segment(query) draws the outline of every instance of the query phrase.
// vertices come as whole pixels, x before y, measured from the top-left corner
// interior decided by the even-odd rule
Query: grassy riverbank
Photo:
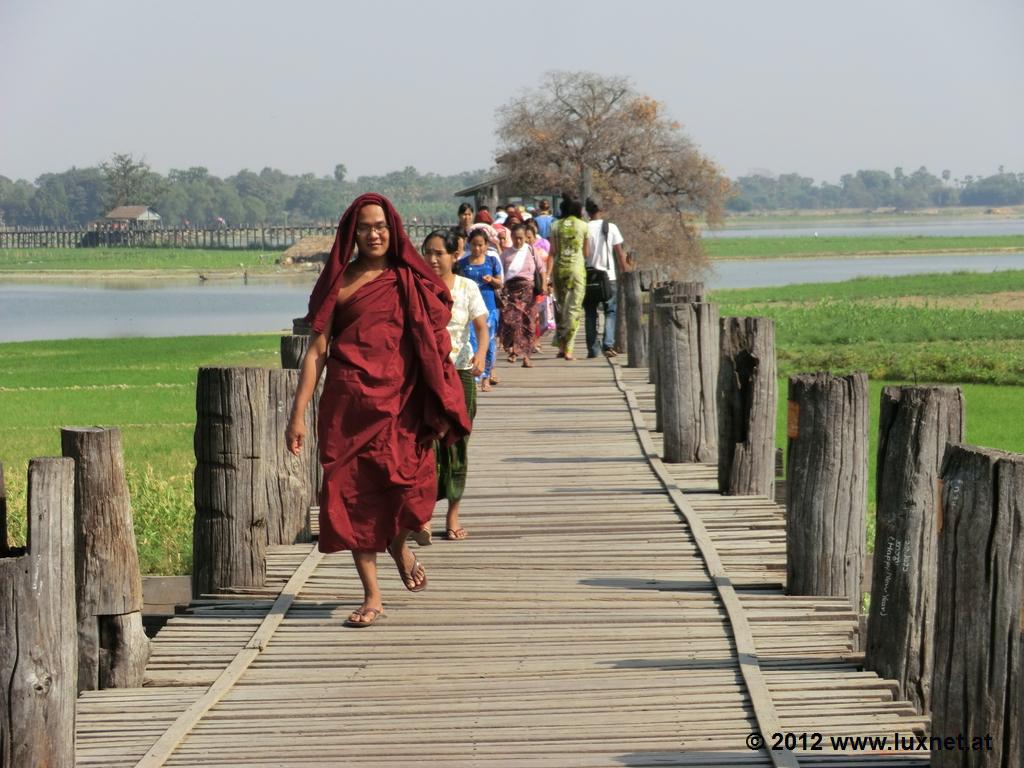
[[[866,256],[905,255],[946,253],[984,253],[1024,251],[1024,235],[972,236],[897,236],[890,235],[864,236],[776,237],[716,237],[712,234],[703,240],[706,251],[712,260],[737,259],[799,258],[832,258]]]
[[[805,227],[903,225],[923,225],[965,222],[996,222],[1024,218],[1024,205],[993,208],[989,206],[958,206],[907,211],[850,209],[827,210],[815,209],[767,211],[755,211],[744,213],[730,213],[725,220],[725,226],[730,229],[786,227],[800,226]]]
[[[988,274],[963,273],[858,279],[839,283],[805,284],[774,288],[714,291],[709,299],[720,304],[721,315],[769,316],[775,319],[780,380],[777,445],[785,448],[786,377],[797,372],[824,370],[840,373],[866,371],[870,378],[869,517],[869,547],[873,545],[876,434],[880,393],[884,385],[904,383],[936,383],[962,386],[966,402],[967,442],[1010,451],[1024,452],[1024,434],[1015,415],[1024,409],[1024,312],[996,308],[1009,297],[1024,298],[1024,270]]]
[[[196,370],[203,365],[278,365],[278,338],[275,334],[147,339],[81,340],[0,344],[0,452],[11,500],[12,531],[16,541],[24,541],[25,467],[30,457],[60,454],[59,428],[64,425],[100,424],[121,427],[142,566],[147,573],[187,573],[191,566],[191,540],[194,407]],[[716,291],[711,296],[725,315],[766,315],[776,318],[780,375],[823,368],[839,373],[865,369],[871,377],[871,468],[869,498],[873,498],[875,434],[880,387],[888,383],[945,383],[962,385],[967,401],[967,437],[970,442],[1011,451],[1024,451],[1024,435],[1016,416],[1024,407],[1024,311],[996,309],[1007,295],[1024,296],[1024,271],[987,274],[919,275],[767,289]],[[785,445],[785,379],[780,381],[779,446]]]
[[[66,277],[70,274],[80,277],[130,276],[134,273],[144,273],[148,276],[180,276],[195,272],[214,277],[219,275],[247,273],[252,276],[280,274],[282,270],[275,262],[281,257],[279,252],[158,248],[92,248],[88,249],[0,249],[0,276],[39,279]],[[939,253],[991,253],[1024,251],[1024,235],[959,237],[917,236],[856,236],[721,238],[711,234],[703,243],[712,260],[788,258],[849,258],[861,256],[934,254]]]
[[[59,427],[67,425],[104,425],[121,427],[142,569],[146,573],[189,573],[191,568],[192,475],[194,464],[192,438],[195,422],[195,377],[201,365],[278,365],[279,337],[272,335],[239,335],[145,339],[73,340],[0,344],[0,460],[3,464],[11,506],[13,538],[23,543],[26,466],[30,457],[60,455]]]
[[[37,273],[44,277],[53,272],[55,276],[68,272],[111,272],[154,271],[177,273],[202,272],[272,272],[279,269],[276,263],[281,253],[244,250],[181,249],[167,248],[111,248],[41,249],[0,249],[0,274],[24,275]]]

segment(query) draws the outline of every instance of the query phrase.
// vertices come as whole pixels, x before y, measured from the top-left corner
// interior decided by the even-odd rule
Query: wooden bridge
[[[348,553],[322,556],[308,544],[271,548],[265,588],[240,589],[194,601],[187,612],[172,619],[153,642],[143,687],[85,692],[77,704],[77,764],[81,766],[519,766],[538,768],[606,766],[926,766],[928,754],[834,750],[829,737],[923,733],[928,722],[894,694],[898,686],[862,669],[855,639],[858,618],[846,598],[786,597],[785,511],[765,497],[720,497],[713,465],[661,463],[660,436],[650,431],[653,392],[645,370],[582,360],[570,365],[544,355],[533,370],[504,367],[502,385],[482,398],[471,444],[471,470],[463,516],[471,538],[456,543],[438,539],[421,553],[430,587],[419,595],[406,592],[386,555],[381,560],[386,616],[369,630],[344,629],[342,619],[361,602],[361,589]],[[750,734],[823,733],[821,748],[772,751],[748,748]]]

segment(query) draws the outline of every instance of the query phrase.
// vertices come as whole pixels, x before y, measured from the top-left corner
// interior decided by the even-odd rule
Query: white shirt
[[[450,358],[458,371],[472,368],[472,348],[469,342],[470,326],[473,319],[482,315],[486,316],[488,311],[479,289],[474,281],[456,274],[454,284],[451,290],[453,305],[450,320],[447,327],[452,347]]]
[[[616,274],[614,252],[614,246],[623,244],[624,240],[616,224],[609,222],[607,240],[602,235],[603,219],[596,219],[588,222],[588,247],[589,255],[586,261],[586,265],[607,272],[610,281],[616,281]]]

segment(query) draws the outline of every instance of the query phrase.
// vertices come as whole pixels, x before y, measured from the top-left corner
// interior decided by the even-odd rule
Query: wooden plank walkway
[[[468,766],[585,767],[594,766],[926,766],[928,756],[831,753],[827,736],[924,732],[926,721],[893,695],[894,685],[860,669],[852,641],[857,618],[844,600],[784,597],[785,539],[781,510],[766,498],[720,498],[714,491],[714,467],[661,465],[657,440],[642,427],[652,396],[645,372],[582,359],[571,365],[544,356],[533,371],[503,366],[501,386],[482,398],[472,444],[470,481],[462,517],[472,537],[459,543],[439,540],[421,553],[431,584],[422,594],[406,593],[389,558],[380,558],[387,616],[370,630],[343,629],[340,624],[362,596],[348,553],[321,556],[307,545],[271,548],[267,586],[195,601],[188,614],[173,618],[155,639],[145,688],[86,693],[78,706],[78,764],[84,766]],[[744,738],[767,725],[784,731],[825,733],[825,752],[772,753],[748,750]]]

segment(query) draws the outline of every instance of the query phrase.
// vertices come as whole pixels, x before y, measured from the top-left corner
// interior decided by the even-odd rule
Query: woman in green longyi
[[[575,340],[583,312],[583,303],[586,285],[586,274],[585,261],[588,254],[588,225],[582,218],[582,203],[565,196],[560,205],[561,218],[551,227],[551,267],[556,299],[556,332],[553,344],[559,349],[558,356],[570,361],[574,359],[573,354]]]

